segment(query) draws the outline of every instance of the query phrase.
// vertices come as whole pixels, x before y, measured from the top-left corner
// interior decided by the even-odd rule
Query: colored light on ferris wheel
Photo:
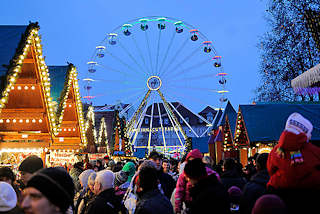
[[[217,76],[226,76],[228,74],[223,72],[222,73],[218,73]]]
[[[226,93],[230,91],[225,90],[219,90],[221,91],[217,91],[217,93]]]

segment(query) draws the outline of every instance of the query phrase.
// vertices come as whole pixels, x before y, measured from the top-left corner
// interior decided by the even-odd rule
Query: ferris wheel
[[[114,103],[121,102],[130,104],[120,112],[120,116],[130,109],[134,109],[126,125],[126,134],[133,147],[150,149],[161,148],[165,152],[172,151],[181,151],[185,149],[185,142],[190,135],[200,137],[207,133],[212,123],[189,108],[187,109],[209,126],[202,134],[195,130],[186,117],[183,112],[179,112],[179,106],[182,102],[186,106],[191,106],[196,104],[204,106],[214,103],[220,106],[227,101],[226,94],[227,75],[224,71],[221,63],[222,59],[214,47],[214,42],[210,40],[196,28],[182,20],[166,17],[150,16],[129,21],[107,33],[101,43],[97,45],[88,65],[87,77],[83,79],[87,95],[83,98],[90,99],[102,96],[107,103]],[[171,127],[171,133],[168,133],[168,127]]]

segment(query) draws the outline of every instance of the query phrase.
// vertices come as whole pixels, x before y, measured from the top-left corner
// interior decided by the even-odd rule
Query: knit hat
[[[276,195],[271,194],[267,194],[262,196],[256,201],[256,202],[252,210],[252,214],[282,214],[286,213],[286,206],[282,199]]]
[[[128,176],[127,181],[130,182],[131,182],[133,175],[134,177],[135,171],[135,164],[133,162],[129,162],[127,163],[123,166],[122,171],[126,172]]]
[[[20,165],[18,170],[20,171],[27,172],[32,174],[39,170],[43,168],[43,163],[42,159],[35,155],[32,155],[24,159]]]
[[[15,191],[11,185],[5,182],[0,182],[0,212],[6,212],[11,210],[16,207],[17,203],[17,196]]]
[[[286,123],[285,130],[286,130],[295,134],[298,134],[303,133],[307,135],[309,141],[311,138],[311,133],[313,129],[313,126],[310,121],[305,118],[300,114],[296,112],[294,113],[292,113],[288,118]]]
[[[198,158],[202,159],[203,157],[203,156],[199,149],[193,149],[193,150],[189,152],[186,158],[187,161],[190,157],[191,157],[195,159]]]
[[[86,189],[88,184],[88,179],[90,175],[90,174],[94,172],[94,171],[95,170],[90,169],[83,171],[79,176],[79,180],[80,180],[82,185],[84,189]]]
[[[36,188],[38,190],[53,204],[60,208],[61,212],[65,212],[71,206],[73,206],[74,190],[75,190],[72,178],[70,176],[66,171],[59,169],[50,167],[52,168],[47,168],[40,170],[33,175],[27,184],[27,188],[30,187]]]
[[[127,173],[121,170],[121,171],[115,173],[114,186],[119,186],[127,181],[128,177]]]

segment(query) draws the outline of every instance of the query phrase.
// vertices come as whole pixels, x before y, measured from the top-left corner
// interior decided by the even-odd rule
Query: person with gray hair
[[[94,193],[96,196],[94,200],[91,204],[89,204],[88,210],[87,214],[92,214],[109,213],[114,214],[118,213],[121,209],[121,200],[115,196],[114,186],[114,182],[115,176],[113,172],[109,170],[103,170],[98,172],[95,179],[94,188]]]

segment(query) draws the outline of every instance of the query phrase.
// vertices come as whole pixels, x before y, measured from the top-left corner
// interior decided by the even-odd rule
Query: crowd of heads
[[[306,119],[294,114],[289,117],[285,129],[282,133],[278,145],[269,153],[257,153],[248,159],[247,165],[243,166],[237,158],[226,158],[216,163],[211,157],[203,155],[199,150],[195,149],[186,154],[179,160],[168,158],[154,150],[144,159],[123,159],[106,156],[102,159],[91,162],[87,159],[74,163],[72,168],[56,167],[45,168],[42,158],[32,155],[22,161],[18,168],[19,173],[15,174],[10,167],[0,167],[0,213],[22,213],[31,214],[44,213],[48,214],[71,213],[77,214],[88,213],[181,213],[188,214],[210,212],[224,213],[265,214],[272,213],[283,214],[301,210],[296,195],[309,199],[305,193],[319,194],[320,188],[320,149],[309,143],[312,127]],[[312,203],[308,203],[308,208],[313,207]]]

